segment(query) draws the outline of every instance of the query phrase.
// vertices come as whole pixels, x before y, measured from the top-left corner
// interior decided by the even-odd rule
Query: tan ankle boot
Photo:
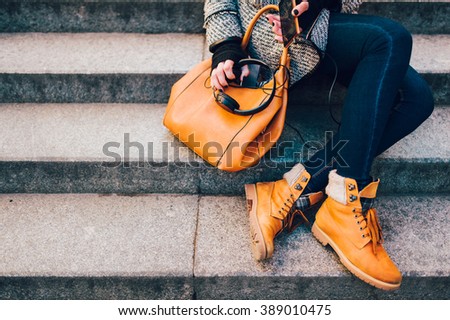
[[[301,164],[298,164],[283,176],[283,179],[275,182],[269,182],[245,185],[245,190],[247,202],[247,208],[249,212],[250,229],[252,240],[252,251],[255,259],[259,261],[271,257],[273,253],[274,247],[273,241],[276,236],[286,229],[292,231],[297,226],[293,226],[294,217],[299,215],[306,219],[302,211],[294,205],[296,201],[302,194],[310,179],[310,175]],[[323,192],[318,192],[307,195],[301,197],[303,210],[315,204],[321,200],[323,196]]]
[[[313,235],[325,246],[329,244],[339,256],[345,267],[362,280],[376,287],[386,290],[393,290],[399,288],[402,278],[401,274],[396,266],[391,260],[382,245],[382,239],[381,230],[375,209],[371,208],[366,212],[362,212],[360,197],[371,199],[375,198],[379,180],[371,183],[360,192],[354,179],[340,177],[334,169],[329,176],[329,183],[326,189],[328,196],[316,215],[316,220],[312,228]]]

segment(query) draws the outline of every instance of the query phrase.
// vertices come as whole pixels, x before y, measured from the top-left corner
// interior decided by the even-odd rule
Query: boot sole
[[[344,254],[328,235],[324,231],[319,228],[315,222],[312,228],[312,232],[314,236],[323,246],[330,245],[332,248],[338,255],[342,264],[352,273],[357,277],[367,283],[376,287],[380,289],[387,290],[395,290],[400,287],[400,283],[396,284],[388,283],[374,278],[361,270],[348,260]]]
[[[247,208],[249,215],[250,230],[251,244],[251,249],[255,260],[260,261],[271,257],[268,254],[263,235],[259,226],[258,219],[256,213],[257,203],[257,199],[256,186],[253,184],[246,184],[245,187],[246,200],[247,204]]]

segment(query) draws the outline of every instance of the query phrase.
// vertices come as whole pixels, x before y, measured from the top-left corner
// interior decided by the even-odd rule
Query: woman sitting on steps
[[[379,288],[389,290],[399,288],[403,277],[382,246],[382,238],[374,203],[379,182],[369,175],[375,157],[415,130],[432,113],[434,105],[432,94],[427,84],[409,64],[412,46],[412,35],[401,25],[385,18],[353,14],[362,2],[358,0],[304,0],[295,7],[292,14],[298,17],[300,26],[303,30],[308,30],[318,16],[317,22],[313,27],[311,39],[326,55],[315,73],[334,76],[336,65],[338,70],[338,82],[348,88],[342,111],[340,130],[333,140],[346,142],[337,155],[325,151],[332,149],[325,146],[304,163],[295,165],[281,180],[247,185],[245,189],[248,202],[253,254],[257,261],[272,257],[274,238],[283,230],[290,227],[294,216],[322,199],[324,189],[328,196],[317,213],[312,233],[324,245],[329,244],[336,251],[345,267],[361,279]],[[261,6],[279,2],[271,0],[229,0],[221,1],[207,0],[205,4],[205,25],[208,43],[213,54],[213,70],[211,74],[211,84],[220,91],[226,89],[229,80],[234,80],[233,65],[248,55],[240,48],[240,40],[251,19]],[[261,21],[255,27],[248,51],[251,57],[260,59],[275,68],[282,50],[280,20],[277,14],[266,15],[269,22]],[[292,44],[290,48],[291,64],[291,86],[309,73],[307,57],[302,57],[301,42]]]

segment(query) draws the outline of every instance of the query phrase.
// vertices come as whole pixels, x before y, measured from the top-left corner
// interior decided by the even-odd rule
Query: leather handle
[[[252,19],[245,33],[242,41],[241,46],[245,51],[248,45],[254,28],[257,22],[261,17],[263,14],[271,10],[278,11],[279,11],[279,7],[276,5],[266,5],[258,11],[254,17]],[[288,49],[284,47],[281,57],[280,61],[280,65],[285,66],[289,65],[288,64]]]
[[[276,5],[266,5],[266,6],[260,9],[255,15],[252,19],[244,35],[242,42],[242,47],[245,51],[248,45],[254,28],[257,22],[264,13],[271,10],[279,11],[279,7]]]

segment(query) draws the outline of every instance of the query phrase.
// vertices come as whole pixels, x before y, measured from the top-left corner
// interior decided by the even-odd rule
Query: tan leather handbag
[[[283,130],[287,105],[288,93],[288,72],[289,63],[288,50],[285,48],[280,59],[280,67],[275,71],[271,80],[259,88],[227,87],[223,96],[214,91],[210,86],[211,59],[206,60],[197,65],[178,81],[173,86],[163,122],[170,131],[197,154],[213,166],[226,171],[238,171],[257,164],[264,155],[278,140]],[[251,21],[242,41],[242,47],[246,50],[254,26],[263,13],[269,10],[279,10],[277,5],[268,5],[260,10]],[[225,99],[232,96],[238,106],[233,110],[228,110],[220,106],[221,99]]]

